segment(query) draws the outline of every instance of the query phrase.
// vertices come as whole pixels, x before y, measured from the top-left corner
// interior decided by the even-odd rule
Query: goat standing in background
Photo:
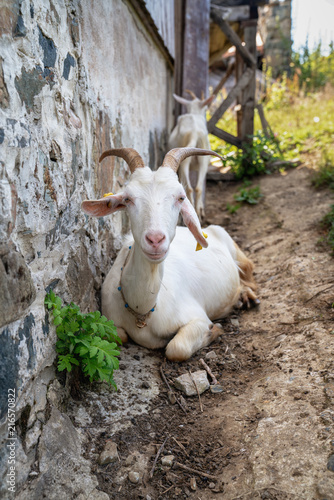
[[[198,350],[208,345],[222,333],[220,325],[213,325],[212,321],[228,314],[241,297],[248,304],[250,300],[257,301],[255,293],[256,286],[252,275],[253,265],[223,228],[210,225],[203,234],[197,215],[177,177],[177,169],[182,161],[192,155],[219,155],[211,151],[189,148],[174,149],[165,156],[162,166],[156,172],[149,169],[136,151],[130,148],[106,150],[99,160],[111,155],[122,157],[128,164],[132,174],[124,190],[117,194],[110,193],[101,199],[82,202],[82,208],[85,213],[99,218],[120,210],[127,210],[130,219],[132,238],[123,246],[102,287],[102,312],[109,319],[114,320],[121,341],[127,341],[127,334],[138,344],[151,349],[166,347],[166,356],[173,361],[186,360]],[[180,213],[187,227],[176,227]],[[208,248],[196,253],[194,237],[200,247]]]
[[[168,147],[170,149],[181,147],[186,147],[210,149],[206,118],[206,113],[207,107],[215,97],[215,94],[204,100],[199,100],[193,92],[187,91],[194,99],[190,101],[173,94],[175,100],[186,107],[186,113],[178,117],[177,123],[170,136]],[[194,206],[197,214],[200,220],[205,216],[203,197],[204,185],[209,164],[209,157],[199,157],[193,158],[189,157],[181,163],[179,170],[179,177],[186,190],[188,198]],[[194,201],[194,194],[190,179],[190,170],[195,170],[199,172],[195,189],[196,197]]]

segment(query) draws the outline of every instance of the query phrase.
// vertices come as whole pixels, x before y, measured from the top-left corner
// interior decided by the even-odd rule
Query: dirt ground
[[[144,391],[135,391],[123,417],[128,424],[119,430],[112,418],[104,416],[103,411],[87,420],[92,424],[80,425],[85,441],[86,456],[93,464],[93,472],[99,477],[99,488],[116,500],[145,499],[150,500],[179,498],[237,500],[269,499],[274,500],[334,500],[334,443],[333,439],[334,419],[334,294],[333,257],[318,243],[321,236],[319,221],[333,201],[331,192],[314,190],[310,183],[308,167],[302,166],[285,173],[269,175],[255,180],[264,196],[258,205],[242,207],[232,216],[226,209],[226,203],[232,203],[240,184],[207,182],[206,223],[223,225],[254,263],[260,306],[246,311],[237,310],[222,322],[224,332],[218,341],[195,355],[187,362],[179,364],[164,361],[163,351],[153,353],[134,345],[124,348],[121,357],[121,373],[126,382],[129,360],[137,364],[139,381]],[[167,386],[161,377],[160,367],[173,390],[180,398],[180,393],[172,385],[177,375],[202,369],[200,358],[205,360],[223,388],[221,393],[204,392],[201,396],[185,397],[186,411],[169,400]],[[109,438],[118,444],[118,462],[102,466],[98,464],[98,456]],[[154,389],[145,411],[136,411],[136,397],[150,387]],[[116,403],[110,393],[102,404],[104,410]],[[173,466],[162,465],[161,457],[174,455]],[[130,471],[138,472],[140,482],[133,484],[128,477]],[[80,406],[87,412],[89,406],[84,394]],[[131,379],[122,386],[121,392],[131,390]],[[158,459],[157,452],[165,442]],[[153,362],[146,367],[144,360]]]

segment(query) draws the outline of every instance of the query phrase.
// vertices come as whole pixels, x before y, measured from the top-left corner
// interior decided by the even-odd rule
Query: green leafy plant
[[[99,311],[85,314],[81,312],[79,307],[72,303],[67,306],[62,306],[62,300],[52,291],[45,296],[45,304],[49,310],[52,310],[53,322],[56,327],[56,331],[58,339],[56,346],[56,350],[58,354],[58,371],[66,370],[70,372],[74,366],[78,366],[86,377],[87,375],[90,381],[106,381],[117,389],[116,385],[113,378],[113,370],[119,368],[119,361],[117,357],[120,353],[118,344],[122,343],[117,334],[117,330],[112,321],[108,321],[106,317],[101,315]]]
[[[226,207],[229,212],[229,213],[233,214],[237,212],[237,211],[241,206],[240,204],[234,205],[227,203]]]
[[[241,202],[245,202],[249,204],[257,204],[262,196],[264,195],[260,192],[260,186],[256,186],[252,187],[248,187],[250,188],[244,187],[238,190],[240,192],[235,195],[234,196],[235,200]]]
[[[231,169],[237,180],[248,178],[265,173],[270,173],[269,166],[271,162],[281,159],[281,155],[276,137],[267,138],[260,130],[252,137],[251,143],[245,143],[242,150],[218,141],[211,136],[210,135],[211,148],[215,151],[224,156],[226,160],[226,164],[231,166]]]

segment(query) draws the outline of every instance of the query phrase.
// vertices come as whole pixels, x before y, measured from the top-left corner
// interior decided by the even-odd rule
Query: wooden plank
[[[242,120],[242,95],[238,95],[237,100],[236,112],[237,128],[237,135],[240,139],[242,136],[241,128]],[[242,75],[244,70],[245,64],[243,59],[238,51],[236,51],[236,69],[235,73],[236,81],[238,81]]]
[[[222,88],[232,73],[235,65],[233,61],[232,63],[230,63],[225,74],[224,75],[216,86],[212,93],[213,95],[217,95],[218,93]]]
[[[256,83],[255,74],[255,68],[254,68],[248,84],[243,90],[242,95],[242,113],[241,136],[241,140],[246,143],[252,143],[252,137],[254,133],[254,120],[255,98]],[[256,55],[256,43],[257,21],[256,19],[242,23],[244,30],[244,38],[246,46],[251,54],[254,56]]]
[[[261,103],[260,103],[258,104],[257,104],[256,108],[258,111],[261,123],[265,135],[268,139],[270,137],[272,132],[270,128],[269,124],[266,119],[264,113],[263,107]]]
[[[188,89],[195,93],[200,98],[202,93],[207,96],[208,86],[208,70],[209,48],[209,35],[210,13],[210,0],[186,0],[185,21],[183,67],[183,97],[188,97],[184,89]]]
[[[242,45],[242,42],[239,37],[230,26],[217,12],[213,7],[211,10],[211,17],[212,21],[218,25],[230,41],[236,48],[244,60],[247,65],[251,67],[256,67],[256,61],[255,57],[251,54],[246,46]]]
[[[234,101],[237,97],[246,87],[249,83],[254,74],[254,70],[248,67],[239,80],[229,93],[227,97],[217,109],[214,113],[211,118],[207,123],[208,131],[210,132],[221,117]]]
[[[210,133],[221,139],[241,149],[242,147],[242,142],[239,138],[234,136],[223,130],[215,126]]]
[[[183,60],[184,44],[185,4],[185,0],[178,0],[175,4],[175,56],[174,79],[174,93],[182,97],[183,91]],[[177,119],[182,112],[182,107],[180,103],[174,101],[174,126],[176,125]]]

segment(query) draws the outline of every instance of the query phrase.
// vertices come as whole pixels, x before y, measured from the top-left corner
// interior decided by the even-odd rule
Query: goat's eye
[[[185,196],[181,196],[180,198],[179,196],[179,201],[182,202],[185,200]]]

